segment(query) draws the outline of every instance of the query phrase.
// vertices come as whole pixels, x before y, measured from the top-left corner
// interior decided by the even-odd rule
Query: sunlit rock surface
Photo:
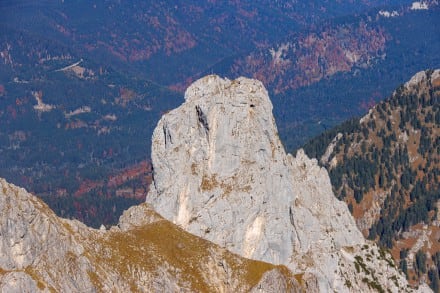
[[[154,131],[152,143],[152,155],[154,170],[154,181],[146,200],[163,216],[187,231],[211,241],[243,256],[276,264],[285,264],[307,284],[309,291],[370,291],[376,285],[394,292],[406,289],[406,279],[389,263],[390,255],[380,255],[376,246],[365,241],[348,210],[347,206],[333,195],[328,173],[300,150],[295,157],[285,152],[278,136],[267,91],[259,81],[243,78],[232,81],[213,75],[198,80],[187,89],[183,105],[163,116]],[[366,257],[372,253],[375,257]]]

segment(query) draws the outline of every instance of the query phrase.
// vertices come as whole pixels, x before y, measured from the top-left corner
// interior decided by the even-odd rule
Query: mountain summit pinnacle
[[[385,254],[381,257],[367,258],[365,254],[380,255],[376,246],[366,242],[356,225],[345,204],[334,197],[327,172],[318,166],[316,160],[310,160],[301,149],[295,157],[285,152],[278,136],[272,112],[272,105],[263,84],[256,80],[241,78],[232,81],[211,74],[195,82],[187,89],[183,105],[163,116],[153,133],[152,152],[154,179],[147,200],[160,214],[191,233],[209,240],[245,257],[288,266],[295,274],[299,274],[310,290],[343,292],[353,290],[369,291],[373,282],[396,293],[406,285],[406,280],[387,261],[392,257]]]

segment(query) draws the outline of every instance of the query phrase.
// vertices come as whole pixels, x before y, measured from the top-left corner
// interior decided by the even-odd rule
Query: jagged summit
[[[188,231],[209,240],[245,257],[286,265],[295,273],[300,274],[310,290],[330,291],[369,290],[372,284],[376,283],[393,291],[400,291],[406,283],[403,277],[383,259],[364,260],[367,246],[369,253],[379,255],[377,246],[366,243],[344,203],[337,200],[333,194],[327,172],[318,166],[316,160],[311,160],[300,150],[295,157],[286,154],[277,134],[277,130],[272,113],[272,105],[264,87],[259,81],[243,78],[232,81],[211,75],[197,81],[187,89],[183,105],[163,116],[154,131],[152,143],[152,155],[154,170],[154,180],[147,199],[159,213]],[[365,267],[366,271],[359,271],[359,266]],[[390,278],[398,280],[395,284]]]

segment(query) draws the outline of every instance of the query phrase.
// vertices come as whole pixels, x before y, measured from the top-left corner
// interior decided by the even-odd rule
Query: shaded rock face
[[[301,292],[302,288],[286,267],[279,267],[266,263],[245,259],[196,236],[189,234],[163,218],[146,204],[136,206],[126,211],[121,217],[119,225],[108,230],[97,230],[89,228],[78,222],[59,218],[41,201],[24,190],[0,179],[0,292],[178,292],[276,292],[280,290],[291,292]]]
[[[286,265],[296,274],[300,274],[310,290],[330,291],[371,290],[371,285],[361,281],[364,275],[381,280],[381,285],[395,292],[399,291],[399,285],[405,286],[406,282],[402,276],[384,260],[370,261],[366,266],[384,277],[373,277],[367,272],[362,273],[356,268],[354,256],[361,255],[365,241],[344,203],[334,197],[327,172],[318,166],[316,160],[311,160],[300,150],[295,157],[286,154],[278,136],[272,113],[272,105],[264,87],[259,81],[242,78],[232,81],[211,75],[197,81],[187,89],[184,104],[163,116],[154,131],[152,143],[152,157],[154,169],[154,182],[146,199],[161,215],[190,232],[220,245],[245,257]],[[395,285],[387,279],[393,276],[400,281]]]

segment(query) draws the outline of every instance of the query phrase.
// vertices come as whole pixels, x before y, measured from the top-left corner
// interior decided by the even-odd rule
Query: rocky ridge
[[[146,204],[131,208],[121,216],[120,223],[109,230],[98,230],[87,227],[80,222],[58,218],[41,200],[0,178],[0,292],[187,292],[297,292],[301,290],[301,286],[286,267],[245,259],[231,253],[209,242],[185,232],[161,217]]]
[[[378,249],[375,244],[366,242],[356,225],[345,204],[334,197],[327,172],[300,150],[295,157],[286,153],[278,137],[270,100],[264,86],[256,80],[241,78],[232,81],[211,75],[197,81],[187,89],[184,104],[163,116],[153,133],[152,152],[154,179],[147,200],[160,214],[189,232],[211,241],[243,256],[278,264],[286,264],[305,283],[309,291],[363,292],[382,289],[398,292],[408,290],[406,280],[395,268],[390,255]]]

